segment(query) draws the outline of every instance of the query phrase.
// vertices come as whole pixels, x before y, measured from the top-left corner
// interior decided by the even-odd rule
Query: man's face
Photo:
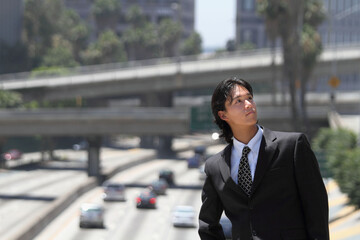
[[[233,90],[230,97],[226,100],[225,105],[225,111],[219,111],[218,113],[220,118],[228,123],[232,129],[240,127],[247,127],[255,125],[257,122],[257,112],[256,105],[253,99],[253,97],[250,93],[246,88],[239,85],[236,85]]]

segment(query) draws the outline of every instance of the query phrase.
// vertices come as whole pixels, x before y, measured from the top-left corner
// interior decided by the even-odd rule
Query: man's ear
[[[225,111],[218,111],[218,115],[220,118],[221,119],[225,121],[227,120],[227,117]]]

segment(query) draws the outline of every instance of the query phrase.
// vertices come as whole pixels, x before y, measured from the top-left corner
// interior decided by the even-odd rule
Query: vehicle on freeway
[[[159,179],[165,179],[169,186],[171,186],[175,185],[174,176],[174,172],[172,170],[168,169],[162,169],[161,171],[160,169],[159,175]]]
[[[104,226],[104,217],[105,211],[104,207],[100,204],[90,203],[85,203],[81,205],[80,210],[80,217],[79,226],[80,228],[89,227],[96,227],[103,228]]]
[[[223,229],[224,234],[226,239],[232,239],[232,226],[231,221],[226,217],[227,216],[223,214],[220,220],[220,223]]]
[[[202,164],[204,163],[206,158],[205,159],[206,147],[204,146],[196,146],[194,150],[194,155],[192,157],[188,158],[187,162],[188,164],[188,168],[197,168]]]
[[[78,143],[73,145],[73,150],[78,151],[82,150],[86,150],[88,147],[88,142],[84,140],[85,141],[82,141]]]
[[[156,208],[157,196],[155,193],[148,188],[147,188],[141,192],[140,193],[136,198],[136,207],[139,208],[149,208],[154,209]]]
[[[113,182],[107,181],[105,182],[104,182],[102,186],[103,188],[103,200],[106,201],[126,201],[125,190],[125,186],[124,184]]]
[[[8,160],[17,160],[21,158],[23,154],[20,150],[16,149],[11,149],[7,151],[8,152],[3,153],[3,159]]]
[[[153,192],[157,195],[165,195],[166,193],[167,187],[168,189],[168,184],[166,180],[161,178],[162,179],[155,180],[151,183],[149,187],[150,187]]]
[[[179,205],[174,208],[172,216],[172,223],[174,227],[196,227],[196,225],[197,217],[195,212],[194,207],[193,207],[189,205]]]

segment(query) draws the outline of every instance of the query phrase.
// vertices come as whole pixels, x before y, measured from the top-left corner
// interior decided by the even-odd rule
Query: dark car
[[[223,215],[220,220],[220,224],[222,225],[223,231],[226,239],[232,239],[232,225],[230,220],[224,215]]]
[[[154,209],[156,208],[157,196],[154,192],[149,189],[146,189],[141,192],[137,198],[136,196],[136,207],[139,208],[149,208]]]
[[[203,161],[203,156],[198,154],[195,154],[195,155],[189,158],[187,162],[188,164],[188,168],[198,168],[200,165],[204,160]]]
[[[3,158],[6,160],[16,160],[21,158],[22,156],[22,152],[20,150],[16,149],[11,149],[9,150],[3,154]]]
[[[188,162],[188,168],[197,168],[202,164],[205,162],[205,158],[206,148],[205,146],[196,146],[194,150],[194,155],[188,159],[187,164]]]
[[[196,148],[195,146],[194,153],[196,154],[205,155],[206,151],[206,147],[204,146],[197,146]]]
[[[104,190],[103,196],[103,200],[106,201],[126,201],[125,192],[125,185],[120,183],[106,181],[102,186],[103,186],[103,192]]]
[[[162,169],[159,173],[159,179],[163,179],[167,181],[166,182],[170,185],[168,186],[173,186],[175,184],[174,179],[174,174],[172,170],[166,169]]]
[[[159,180],[154,180],[149,186],[153,192],[157,195],[165,195],[166,193],[167,187],[168,189],[168,184],[166,180],[164,179],[157,179]]]

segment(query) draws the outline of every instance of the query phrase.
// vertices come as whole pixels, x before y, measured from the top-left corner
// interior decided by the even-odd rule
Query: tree
[[[53,43],[52,45],[53,47],[49,49],[42,59],[41,66],[50,67],[62,67],[67,68],[74,67],[79,65],[79,63],[75,61],[73,54],[72,48],[72,44],[68,41],[64,39],[59,35],[55,35],[53,38]]]
[[[324,21],[326,15],[323,9],[322,2],[318,0],[306,0],[304,8],[304,21],[301,38],[300,42],[302,51],[301,60],[302,58],[302,67],[300,91],[300,101],[302,121],[306,131],[310,128],[308,121],[307,110],[307,105],[305,99],[306,94],[307,90],[307,84],[309,80],[317,61],[318,56],[322,53],[322,44],[320,35],[316,30],[319,25]]]
[[[28,49],[28,55],[30,59],[30,64],[31,68],[38,65],[41,61],[41,57],[47,52],[47,49],[51,47],[52,37],[54,34],[59,32],[59,21],[64,8],[63,4],[61,0],[26,0],[24,3],[24,16],[23,21],[24,25],[23,32],[23,40]]]
[[[72,68],[80,65],[74,58],[72,47],[74,46],[70,42],[65,39],[60,35],[53,35],[52,45],[41,59],[40,65],[32,70],[31,77],[49,76],[53,76],[66,75],[71,71],[67,68]]]
[[[200,34],[199,34],[196,32],[194,32],[186,39],[185,40],[182,47],[182,54],[185,55],[196,55],[201,53],[202,51],[202,40]]]
[[[283,70],[284,78],[288,81],[288,85],[291,99],[292,116],[295,130],[300,130],[300,126],[304,127],[303,131],[307,131],[307,121],[305,97],[306,93],[306,83],[316,62],[317,56],[321,53],[321,49],[318,44],[312,44],[318,48],[311,48],[311,52],[303,54],[306,42],[308,46],[309,41],[305,41],[304,35],[304,31],[309,35],[315,36],[315,29],[324,19],[325,15],[322,9],[322,2],[319,0],[307,0],[303,1],[289,0],[257,0],[259,13],[265,17],[265,20],[267,32],[273,41],[278,35],[282,40],[283,56]],[[306,66],[304,63],[306,60]]]
[[[0,108],[14,108],[18,107],[22,105],[22,98],[20,94],[15,92],[9,91],[0,90]]]
[[[90,29],[88,25],[83,21],[77,13],[73,10],[66,9],[62,15],[59,24],[61,28],[59,34],[65,39],[71,43],[72,47],[73,54],[76,61],[80,61],[80,52],[87,48],[90,33]]]
[[[96,42],[90,44],[89,48],[82,53],[81,56],[84,63],[88,65],[93,64],[102,64],[107,63],[122,62],[127,60],[126,53],[122,42],[116,34],[112,30],[107,30],[101,34]]]
[[[78,65],[80,51],[86,47],[90,31],[88,26],[84,23],[75,11],[66,9],[61,0],[26,0],[24,10],[24,20],[23,41],[27,48],[27,55],[29,59],[29,63],[30,69],[49,67],[53,68],[57,63],[61,67],[72,67]]]
[[[125,17],[126,21],[126,22],[130,24],[132,28],[140,28],[142,27],[148,22],[145,16],[142,11],[138,5],[132,5],[128,10],[128,11]]]
[[[171,57],[176,55],[176,51],[178,51],[177,47],[178,47],[182,33],[182,28],[181,24],[170,19],[165,19],[160,22],[160,23],[158,27],[158,34],[159,42],[161,50],[160,55],[162,57]]]
[[[100,32],[105,30],[106,29],[111,29],[115,32],[116,25],[118,21],[118,20],[121,16],[121,8],[120,4],[118,0],[95,0],[92,6],[92,12],[94,16],[98,26],[98,28]]]
[[[157,32],[156,26],[152,23],[147,21],[140,8],[134,5],[129,10],[126,16],[126,19],[129,24],[129,28],[125,30],[123,34],[121,39],[123,40],[129,60],[134,60],[147,59],[152,58],[159,57],[160,47]]]

